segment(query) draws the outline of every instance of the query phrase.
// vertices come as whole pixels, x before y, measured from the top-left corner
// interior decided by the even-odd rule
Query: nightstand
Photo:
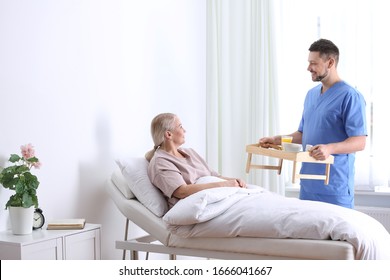
[[[11,230],[0,232],[0,260],[56,260],[97,260],[101,259],[101,225],[97,224],[86,224],[84,229],[70,230],[49,230],[45,229],[35,230],[30,235],[16,235],[12,234]]]

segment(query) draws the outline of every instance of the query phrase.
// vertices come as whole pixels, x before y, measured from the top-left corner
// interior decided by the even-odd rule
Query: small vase
[[[33,223],[33,219],[34,207],[27,208],[19,207],[9,207],[9,211],[11,224],[12,228],[12,233],[16,235],[23,235],[30,234],[32,233]]]

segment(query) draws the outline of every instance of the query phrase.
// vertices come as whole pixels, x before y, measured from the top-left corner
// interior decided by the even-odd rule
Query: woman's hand
[[[237,187],[246,188],[246,182],[244,180],[240,179],[226,178],[226,181],[220,182],[222,187]]]
[[[220,177],[220,178],[226,180],[224,181],[216,182],[201,184],[197,184],[183,185],[179,187],[174,191],[173,196],[180,199],[184,198],[194,193],[207,189],[222,187],[237,187],[246,188],[246,183],[244,180],[240,179],[224,177]]]
[[[246,182],[244,180],[240,179],[236,179],[237,183],[238,183],[239,187],[244,188],[246,188]]]

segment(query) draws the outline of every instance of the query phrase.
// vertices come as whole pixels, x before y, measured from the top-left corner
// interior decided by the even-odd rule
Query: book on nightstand
[[[85,225],[85,219],[59,219],[51,221],[50,221],[47,226],[47,229],[50,230],[57,230],[76,229],[83,229]]]

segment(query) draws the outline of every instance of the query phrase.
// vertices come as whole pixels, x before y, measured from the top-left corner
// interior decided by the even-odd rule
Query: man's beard
[[[329,71],[328,68],[325,73],[325,74],[317,76],[314,81],[320,82],[321,81],[328,75]]]

